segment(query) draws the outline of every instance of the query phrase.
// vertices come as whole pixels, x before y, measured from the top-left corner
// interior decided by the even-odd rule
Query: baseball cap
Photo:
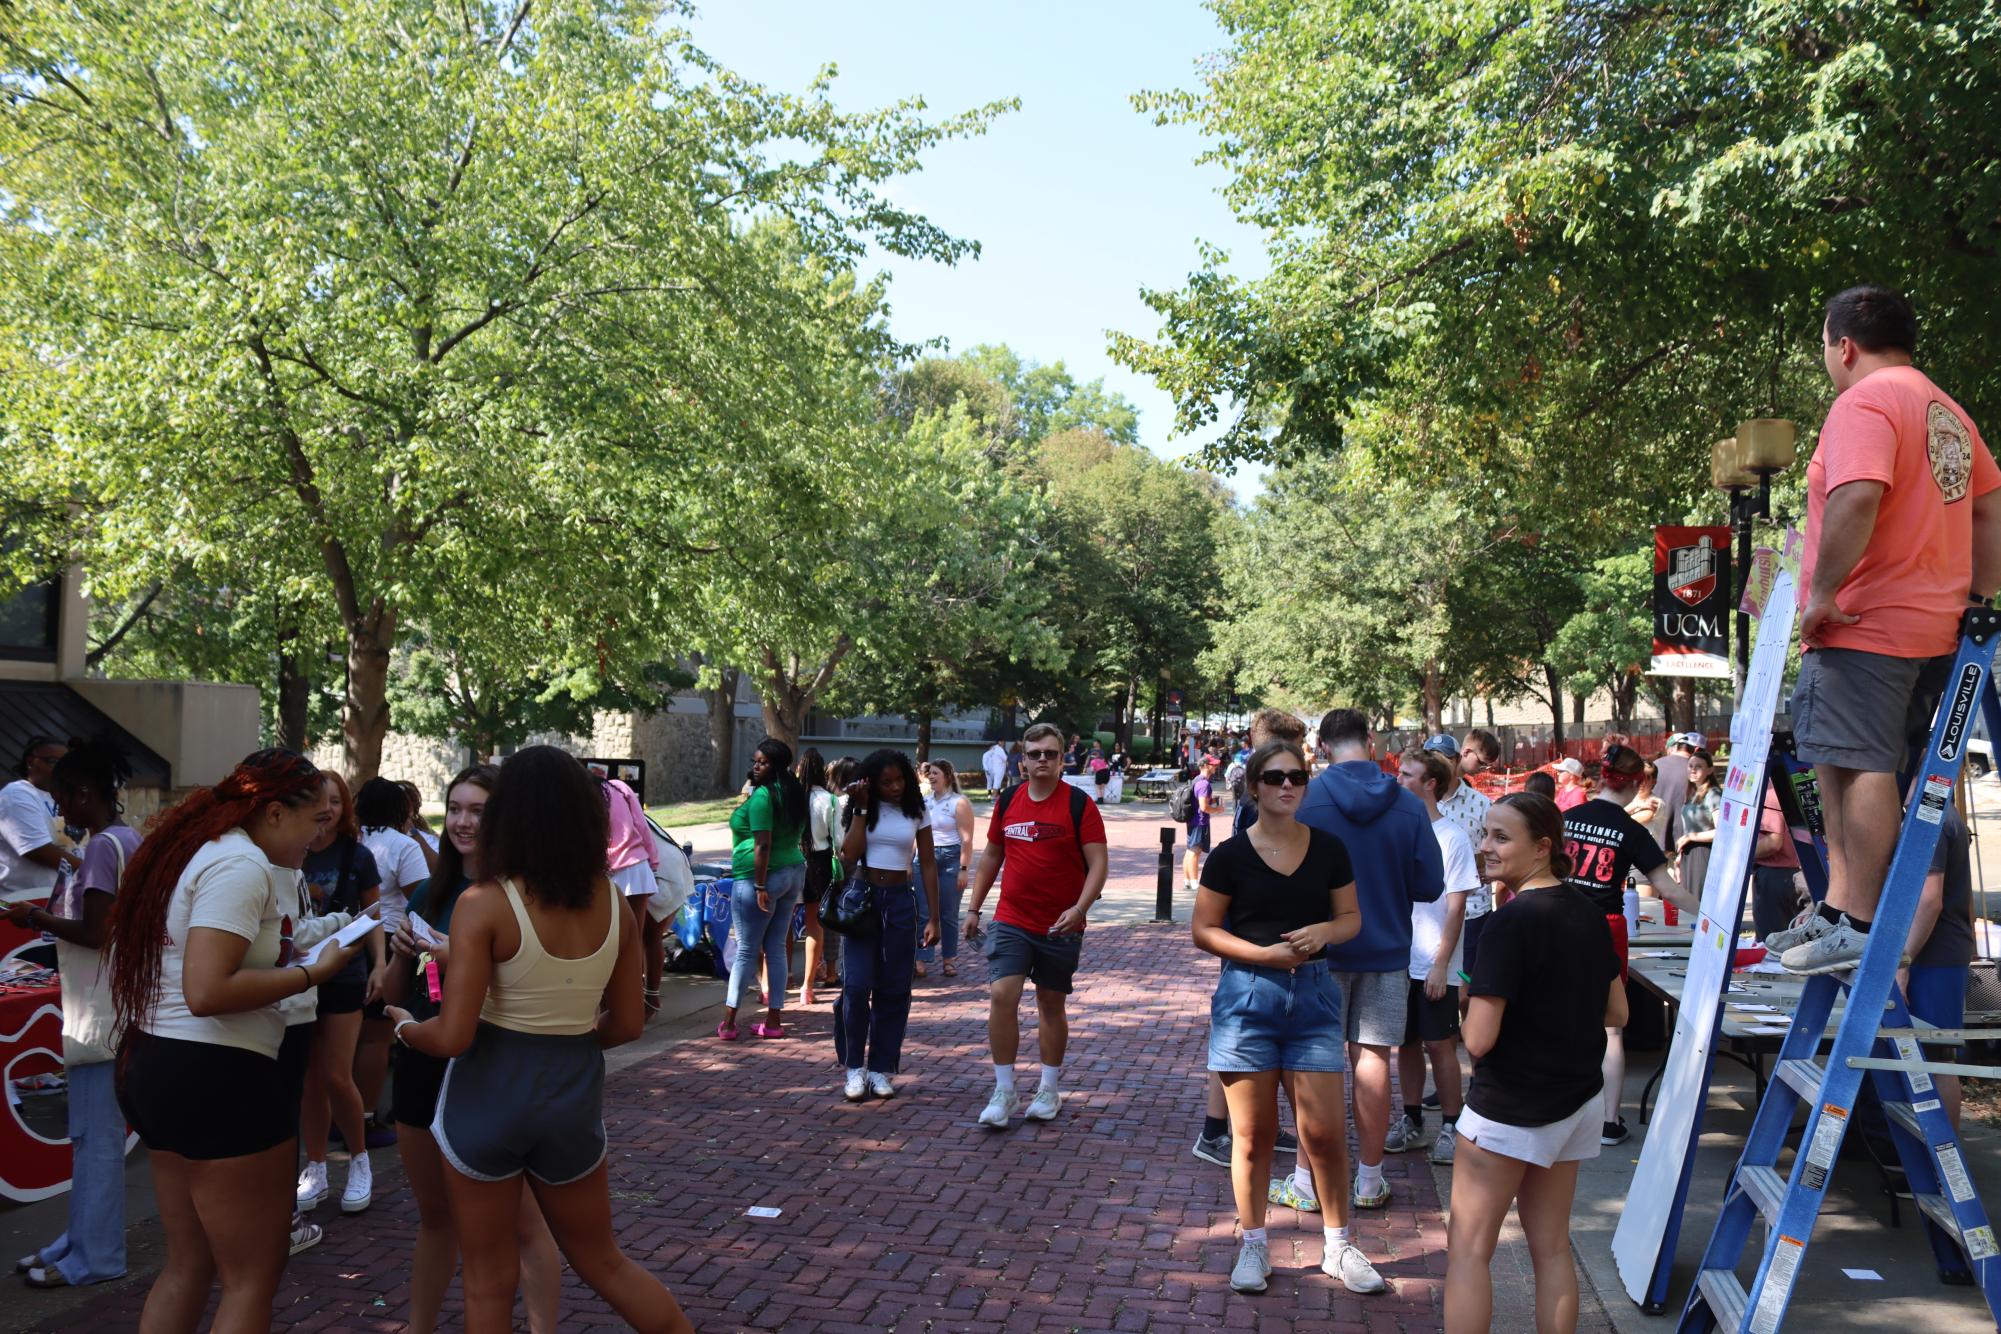
[[[1422,749],[1457,757],[1460,752],[1459,742],[1452,735],[1441,733],[1429,737],[1423,744]]]
[[[1576,757],[1566,757],[1556,767],[1574,777],[1581,777],[1584,773],[1584,766]]]
[[[1705,747],[1707,743],[1707,739],[1704,733],[1696,731],[1688,731],[1678,735],[1676,740],[1681,743],[1697,749]]]

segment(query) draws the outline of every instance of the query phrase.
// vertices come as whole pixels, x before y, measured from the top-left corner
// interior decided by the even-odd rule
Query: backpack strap
[[[1074,841],[1081,863],[1088,874],[1088,862],[1082,853],[1081,824],[1087,798],[1080,788],[1066,783],[1070,796],[1070,812]]]

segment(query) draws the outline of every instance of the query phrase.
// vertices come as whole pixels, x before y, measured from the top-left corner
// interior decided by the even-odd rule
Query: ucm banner
[[[1730,531],[1726,525],[1706,526],[1662,526],[1656,528],[1653,601],[1654,632],[1650,674],[1729,679],[1732,673],[1728,655],[1728,617],[1731,611],[1731,580],[1728,562]]]

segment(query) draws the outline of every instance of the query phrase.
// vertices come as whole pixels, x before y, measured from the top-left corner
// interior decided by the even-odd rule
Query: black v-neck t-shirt
[[[1232,836],[1211,852],[1203,866],[1200,884],[1231,899],[1224,923],[1232,935],[1260,946],[1276,945],[1290,931],[1333,920],[1332,891],[1355,880],[1346,847],[1337,836],[1317,828],[1309,828],[1308,850],[1296,871],[1283,876],[1265,862],[1252,844],[1249,831]]]

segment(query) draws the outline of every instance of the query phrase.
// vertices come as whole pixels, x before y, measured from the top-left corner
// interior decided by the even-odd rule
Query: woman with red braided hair
[[[212,788],[201,788],[159,816],[127,867],[112,919],[111,993],[124,1036],[116,1085],[120,1107],[151,1153],[151,1175],[169,1247],[166,1263],[149,1294],[139,1328],[145,1334],[193,1332],[218,1278],[222,1297],[211,1329],[221,1334],[269,1330],[277,1285],[287,1258],[298,1101],[277,1060],[286,1029],[277,1003],[333,979],[358,947],[328,948],[309,966],[292,954],[299,868],[328,811],[321,771],[295,751],[255,752]]]

